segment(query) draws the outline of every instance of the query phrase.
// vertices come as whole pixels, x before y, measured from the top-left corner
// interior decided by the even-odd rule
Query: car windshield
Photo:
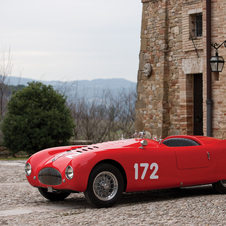
[[[166,140],[165,141],[164,139],[163,144],[169,147],[177,147],[192,146],[196,146],[200,145],[200,144],[193,140],[184,138],[171,138]]]

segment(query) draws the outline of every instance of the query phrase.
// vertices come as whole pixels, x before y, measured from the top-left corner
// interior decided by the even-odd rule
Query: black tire
[[[100,164],[95,167],[90,174],[87,188],[84,194],[87,200],[90,204],[100,208],[103,208],[110,207],[117,203],[120,199],[124,189],[124,182],[123,177],[120,171],[114,166],[110,164]]]
[[[45,188],[39,187],[38,189],[41,195],[47,199],[51,200],[52,201],[61,201],[68,197],[70,194],[71,193],[59,191],[60,192],[47,192],[47,189]]]
[[[226,194],[226,180],[221,180],[217,182],[212,184],[212,185],[216,192],[222,194]]]

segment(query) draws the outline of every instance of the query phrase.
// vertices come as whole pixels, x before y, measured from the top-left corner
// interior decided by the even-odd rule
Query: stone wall
[[[213,135],[216,137],[226,139],[226,67],[224,67],[223,72],[218,74],[212,73],[212,86],[213,106]],[[222,43],[226,38],[226,0],[219,0],[217,1],[212,1],[212,43]],[[219,49],[219,55],[222,56],[226,61],[226,48],[223,47]],[[212,47],[212,55],[216,55],[214,50]]]
[[[167,1],[162,0],[158,1],[143,1],[143,9],[141,35],[141,43],[140,62],[138,76],[138,83],[137,87],[138,97],[136,108],[136,121],[135,125],[136,129],[141,130],[143,129],[149,131],[154,136],[161,136],[165,137],[171,133],[178,134],[180,133],[180,129],[178,125],[178,110],[180,106],[180,97],[179,76],[181,68],[182,35],[182,18],[180,14],[182,7],[182,1]],[[144,65],[148,62],[152,65],[152,74],[148,77],[144,76],[143,69]]]
[[[168,55],[168,45],[167,41],[168,31],[167,16],[168,18],[167,5],[166,1],[156,1],[158,2],[144,3],[143,6],[143,13],[141,33],[141,43],[140,62],[138,76],[138,82],[137,86],[138,98],[136,106],[137,114],[136,126],[138,130],[148,130],[155,134],[160,134],[164,133],[164,127],[168,126],[167,122],[168,112],[165,107],[168,103],[168,98],[167,94],[168,84],[167,80],[168,78],[168,63],[167,59]],[[152,66],[152,72],[150,78],[144,75],[144,67],[146,63],[150,63]]]
[[[135,128],[138,130],[145,130],[150,132],[152,136],[163,137],[170,135],[185,134],[193,134],[193,77],[197,74],[202,73],[203,77],[203,126],[204,134],[206,134],[206,49],[206,1],[198,0],[142,0],[143,8],[141,30],[141,38],[140,59],[137,88],[138,97],[136,105],[136,115]],[[213,99],[214,103],[213,110],[213,136],[226,139],[226,68],[221,74],[213,74],[212,84],[213,86]],[[226,38],[226,4],[225,0],[220,0],[216,1],[212,1],[212,42],[222,43]],[[191,40],[190,35],[192,27],[191,19],[195,13],[202,13],[203,17],[203,36]],[[145,65],[151,64],[152,70],[150,76],[145,76]],[[219,49],[219,55],[222,55],[226,60],[226,49]],[[214,50],[212,47],[212,55],[214,55]]]

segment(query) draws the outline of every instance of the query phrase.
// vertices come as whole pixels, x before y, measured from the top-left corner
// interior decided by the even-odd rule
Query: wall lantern
[[[224,66],[224,62],[225,62],[222,56],[218,56],[218,48],[220,48],[224,43],[224,47],[226,47],[226,39],[224,42],[219,45],[220,44],[214,43],[216,44],[211,44],[211,46],[215,48],[216,51],[215,56],[212,56],[209,62],[210,63],[211,71],[214,72],[222,72]]]

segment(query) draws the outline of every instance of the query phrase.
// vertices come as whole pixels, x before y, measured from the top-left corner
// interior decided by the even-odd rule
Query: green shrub
[[[32,82],[26,87],[14,94],[8,104],[8,110],[1,127],[2,131],[4,135],[3,142],[6,147],[15,154],[20,151],[25,151],[29,154],[32,154],[36,152],[49,147],[65,145],[67,144],[72,135],[72,130],[75,126],[69,110],[66,106],[66,98],[58,92],[54,90],[52,86],[47,86],[39,82]]]

